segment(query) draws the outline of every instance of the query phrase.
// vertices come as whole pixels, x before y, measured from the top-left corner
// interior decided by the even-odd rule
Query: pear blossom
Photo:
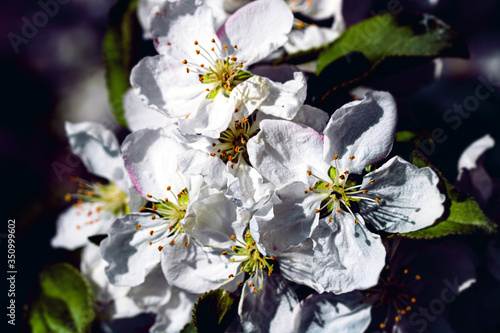
[[[61,214],[57,221],[57,232],[51,243],[53,247],[61,247],[72,250],[88,244],[88,237],[99,234],[104,234],[116,217],[127,213],[131,207],[140,207],[142,200],[134,188],[125,168],[117,139],[112,132],[99,124],[88,122],[74,124],[66,123],[65,127],[72,151],[75,155],[79,156],[90,173],[108,180],[108,185],[97,182],[90,182],[74,177],[74,181],[79,183],[79,190],[74,194],[67,194],[65,200],[70,201],[76,198],[76,203]]]
[[[287,119],[293,118],[305,99],[306,88],[304,75],[299,72],[295,73],[294,79],[284,83],[276,83],[264,77],[254,76],[248,71],[248,66],[262,59],[285,43],[293,22],[293,16],[285,3],[280,1],[264,0],[253,2],[237,11],[216,31],[212,12],[206,3],[200,0],[187,0],[174,3],[166,2],[164,9],[153,19],[152,28],[156,48],[160,55],[143,59],[132,71],[131,82],[136,91],[147,106],[163,113],[168,117],[177,119],[180,131],[187,135],[200,134],[207,137],[216,138],[227,128],[235,109],[248,109],[249,114],[258,109],[263,112]]]
[[[324,131],[324,136],[310,128],[284,120],[263,120],[260,125],[261,131],[248,142],[249,159],[253,166],[266,178],[277,186],[276,194],[280,202],[274,205],[272,212],[256,216],[251,225],[251,231],[260,233],[260,243],[268,242],[281,251],[310,237],[315,241],[313,268],[315,278],[327,291],[338,293],[367,288],[375,284],[384,263],[385,252],[379,235],[368,230],[366,223],[386,232],[408,232],[430,226],[442,214],[444,197],[437,188],[438,176],[429,168],[419,169],[396,156],[379,168],[362,177],[358,177],[367,167],[385,158],[391,150],[396,121],[396,110],[393,98],[388,93],[375,92],[366,94],[365,100],[348,103],[334,113]]]
[[[286,253],[270,256],[259,249],[248,228],[248,224],[251,214],[245,210],[239,208],[231,202],[222,194],[215,194],[196,202],[186,217],[184,225],[185,232],[198,241],[199,245],[189,246],[190,252],[185,255],[165,256],[162,262],[167,280],[177,287],[196,293],[218,288],[230,289],[231,281],[238,282],[231,287],[242,287],[239,313],[244,331],[282,331],[291,332],[290,321],[293,308],[298,302],[297,296],[284,278],[320,289],[315,282],[311,273],[312,241],[297,245]],[[203,255],[210,250],[211,256]],[[276,272],[278,264],[280,273]]]

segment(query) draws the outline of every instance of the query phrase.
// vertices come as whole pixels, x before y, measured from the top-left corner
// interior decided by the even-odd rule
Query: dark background
[[[109,110],[105,88],[102,55],[102,40],[106,27],[106,16],[114,1],[74,0],[59,5],[58,12],[25,43],[19,44],[17,53],[8,38],[9,32],[23,37],[23,17],[33,23],[33,16],[42,9],[36,1],[22,1],[2,0],[0,12],[0,89],[1,95],[0,150],[1,228],[0,232],[1,250],[6,254],[7,219],[16,219],[16,263],[17,269],[16,294],[16,329],[20,329],[23,305],[35,290],[39,273],[46,264],[64,261],[79,267],[79,251],[52,250],[49,243],[55,232],[55,222],[58,215],[67,205],[64,201],[64,193],[75,191],[75,185],[68,180],[74,175],[88,177],[84,168],[69,152],[63,129],[65,120],[78,121],[89,120],[103,122],[110,128],[116,128]],[[413,81],[416,73],[399,76],[403,86],[397,97],[401,115],[400,127],[431,131],[435,128],[442,128],[448,137],[445,142],[436,144],[435,151],[428,157],[451,180],[456,179],[458,158],[465,147],[488,132],[500,143],[500,1],[442,1],[435,7],[426,6],[424,1],[401,1],[405,10],[432,12],[459,32],[467,42],[471,53],[471,60],[447,59],[443,60],[443,74],[438,80],[416,91],[412,89],[405,91],[404,85]],[[474,93],[480,75],[497,83],[495,93],[480,104],[479,108],[454,131],[442,118],[443,113],[455,103],[462,103],[465,97]],[[498,145],[486,155],[486,168],[494,178],[500,178],[500,147]],[[376,13],[387,7],[387,1],[374,1],[373,8]],[[6,296],[1,296],[1,307],[6,306]],[[6,259],[2,259],[1,268],[5,272]],[[2,287],[0,294],[6,295],[8,289]]]

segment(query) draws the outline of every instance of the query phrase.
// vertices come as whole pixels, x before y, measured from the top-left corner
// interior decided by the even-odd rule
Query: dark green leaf
[[[130,87],[129,78],[131,70],[136,63],[138,59],[140,51],[141,35],[142,32],[137,18],[136,11],[139,0],[119,0],[110,11],[108,19],[108,26],[106,34],[104,38],[104,55],[106,71],[106,77],[109,99],[113,113],[119,124],[126,126],[126,121],[124,117],[123,96]]]
[[[180,333],[195,333],[197,332],[195,327],[193,323],[191,322],[187,324],[183,328]]]
[[[193,323],[198,333],[206,333],[224,332],[237,314],[238,305],[240,297],[221,289],[217,289],[206,293],[198,299],[194,306],[192,314]]]
[[[404,130],[406,131],[400,131],[396,132],[395,137],[395,141],[398,142],[405,142],[409,143],[410,142],[414,139],[418,137],[418,134],[414,132]]]
[[[413,164],[419,167],[430,166],[438,175],[447,198],[445,216],[432,226],[418,231],[396,235],[412,238],[435,238],[455,234],[462,234],[495,233],[497,228],[495,224],[483,213],[478,204],[471,196],[458,190],[445,179],[439,171],[432,167],[424,156],[418,152],[413,152]]]
[[[393,14],[385,14],[373,17],[349,28],[337,39],[325,47],[320,53],[317,65],[317,74],[329,81],[327,93],[340,88],[348,88],[375,74],[388,74],[419,65],[438,57],[469,57],[467,46],[457,33],[444,23],[431,15],[402,13],[397,15]]]
[[[28,312],[29,322],[33,332],[83,332],[87,331],[94,317],[90,290],[85,280],[76,269],[68,264],[55,264],[44,269],[40,275],[40,288],[38,296],[28,307]]]

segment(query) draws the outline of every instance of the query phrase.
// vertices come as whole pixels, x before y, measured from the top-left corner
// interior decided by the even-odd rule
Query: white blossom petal
[[[319,284],[316,281],[313,274],[312,267],[313,263],[311,259],[313,258],[313,241],[310,239],[307,240],[298,245],[289,247],[283,252],[276,254],[276,258],[279,263],[281,275],[287,279],[296,283],[302,284],[314,289],[320,293],[324,291],[323,287]]]
[[[82,203],[71,207],[64,211],[58,218],[56,223],[57,227],[56,235],[52,239],[50,244],[54,247],[60,247],[71,250],[81,247],[89,243],[88,237],[100,234],[104,234],[116,217],[112,213],[99,209],[102,204],[98,203]]]
[[[122,191],[127,192],[130,185],[130,180],[126,172],[120,151],[120,146],[113,132],[107,129],[101,124],[86,122],[74,124],[66,122],[65,128],[71,147],[73,153],[80,157],[89,172],[114,182]]]
[[[278,186],[282,186],[295,181],[301,181],[308,184],[309,177],[306,170],[310,170],[318,176],[327,179],[329,166],[322,160],[323,146],[323,137],[311,128],[302,125],[287,121],[279,120],[263,120],[260,124],[260,132],[248,142],[247,147],[251,164],[257,169],[261,175]]]
[[[296,332],[313,333],[318,333],[322,332],[327,333],[331,332],[348,333],[360,333],[365,332],[371,321],[371,304],[359,304],[359,300],[364,298],[361,293],[356,291],[347,294],[337,295],[330,293],[320,294],[322,295],[314,294],[301,301],[299,305],[294,310],[294,327]]]
[[[267,85],[269,89],[269,94],[263,103],[261,104],[259,109],[264,113],[277,117],[289,120],[293,119],[302,105],[306,97],[307,91],[307,86],[304,74],[301,72],[295,72],[293,80],[290,80],[284,83],[275,82],[267,79]]]
[[[125,140],[123,144],[123,157],[131,179],[137,190],[146,199],[148,194],[158,198],[164,198],[168,193],[167,186],[171,186],[173,192],[177,194],[186,187],[186,181],[178,169],[177,162],[177,155],[181,153],[185,152],[184,146],[165,134],[162,129],[144,129],[131,133]]]
[[[315,214],[315,209],[319,209],[321,201],[326,197],[324,195],[313,193],[303,193],[309,188],[301,182],[295,182],[275,191],[279,203],[270,202],[273,207],[272,211],[264,215],[260,212],[256,213],[250,223],[250,228],[255,240],[259,242],[261,246],[265,248],[268,255],[272,255],[286,250],[289,246],[298,244],[310,237],[312,232],[319,222],[319,214]]]
[[[220,158],[213,156],[211,156],[207,153],[196,149],[192,149],[178,155],[178,167],[184,174],[193,176],[197,175],[201,175],[209,187],[219,188],[225,185],[226,181],[226,166]]]
[[[192,239],[188,246],[176,245],[166,247],[162,256],[162,268],[169,284],[185,290],[192,293],[203,293],[214,289],[223,288],[227,290],[232,291],[238,287],[237,283],[243,280],[243,273],[229,280],[229,274],[236,275],[240,263],[236,262],[232,263],[228,257],[221,255],[221,250],[203,247]]]
[[[294,291],[279,274],[273,274],[264,278],[263,288],[257,293],[244,286],[238,310],[241,320],[244,332],[291,332],[293,331],[292,324],[292,313],[293,309],[298,303],[298,299]]]
[[[292,120],[293,122],[300,123],[312,128],[319,133],[323,132],[330,118],[328,114],[324,111],[318,108],[308,105],[302,105],[298,111],[296,115]]]
[[[283,45],[287,40],[287,35],[291,30],[293,22],[293,15],[288,7],[283,1],[265,0],[259,0],[251,3],[243,7],[234,13],[217,32],[221,42],[231,50],[234,45],[238,45],[238,58],[248,66],[263,59]]]
[[[323,286],[327,292],[332,292],[337,294],[349,292],[358,289],[366,289],[377,284],[380,273],[385,263],[385,249],[379,236],[374,234],[367,230],[361,217],[357,215],[358,223],[356,223],[348,213],[335,214],[334,221],[328,225],[320,225],[315,231],[312,237],[315,243],[313,263],[313,272],[317,282]]]
[[[382,167],[364,176],[362,190],[368,190],[367,196],[381,200],[380,204],[372,201],[364,200],[359,201],[360,212],[366,221],[374,225],[377,229],[392,233],[399,232],[410,232],[430,226],[443,214],[445,196],[441,194],[437,186],[439,179],[435,172],[427,167],[420,169],[397,156],[386,162]],[[375,180],[373,184],[369,184],[371,180]]]
[[[154,109],[149,108],[145,106],[137,94],[131,89],[127,91],[124,97],[124,108],[125,112],[124,114],[128,128],[132,131],[136,131],[145,128],[156,128],[161,127],[165,128],[173,125],[175,120],[167,117],[163,114]]]
[[[111,284],[119,286],[136,286],[144,282],[146,275],[160,262],[160,253],[156,246],[149,246],[149,241],[154,242],[161,238],[162,233],[149,234],[148,229],[160,225],[162,222],[158,220],[151,220],[151,214],[131,213],[117,219],[112,225],[108,233],[109,236],[100,243],[102,257],[110,264],[106,268],[106,274]],[[142,226],[139,230],[135,229],[138,224]]]
[[[340,32],[331,28],[319,27],[315,25],[311,25],[303,29],[295,29],[291,31],[288,35],[288,40],[284,47],[285,51],[289,54],[293,54],[302,51],[311,50],[309,49],[320,47],[325,45],[337,38],[340,34]]]
[[[348,170],[349,164],[351,173],[361,173],[365,167],[386,157],[392,148],[397,118],[397,113],[395,101],[389,93],[381,92],[368,92],[362,101],[356,101],[346,104],[335,112],[331,118],[325,130],[325,142],[324,157],[325,161],[333,165],[333,155],[339,155],[342,170]],[[353,162],[349,161],[350,156],[355,156]]]
[[[242,221],[238,219],[237,206],[231,202],[221,193],[195,201],[190,207],[183,224],[183,228],[187,234],[196,239],[206,246],[211,246],[219,248],[229,248],[235,243],[229,236],[234,235],[238,237],[242,237],[247,226],[247,221]]]

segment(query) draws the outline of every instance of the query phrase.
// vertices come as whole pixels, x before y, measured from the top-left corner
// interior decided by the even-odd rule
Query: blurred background
[[[102,41],[106,28],[107,14],[115,0],[82,0],[40,1],[58,4],[52,11],[53,15],[39,15],[45,8],[37,1],[2,0],[0,14],[0,54],[1,96],[0,147],[1,171],[0,175],[2,227],[0,237],[2,251],[6,251],[7,219],[16,219],[16,260],[17,272],[16,299],[18,324],[21,318],[21,307],[35,290],[40,270],[47,264],[64,261],[79,267],[79,252],[52,249],[49,242],[55,233],[55,222],[58,214],[69,205],[64,201],[64,193],[75,191],[75,184],[70,181],[71,176],[89,177],[80,161],[70,154],[64,131],[64,122],[95,121],[124,134],[113,119],[108,103],[102,54]],[[399,90],[395,90],[401,115],[400,129],[424,130],[443,129],[447,139],[428,148],[428,157],[450,181],[456,179],[458,158],[465,147],[486,133],[490,133],[499,144],[500,136],[500,1],[485,0],[480,2],[460,0],[430,1],[400,1],[405,11],[426,12],[432,13],[453,27],[467,42],[471,55],[471,60],[445,59],[437,64],[442,67],[442,75],[433,82],[420,87],[404,89],[411,84],[418,72],[400,74],[397,79],[403,82]],[[444,113],[456,104],[461,105],[483,80],[487,80],[493,89],[491,95],[480,103],[474,111],[457,126],[443,120]],[[485,167],[493,178],[500,178],[500,147],[497,143],[495,148],[486,152]],[[366,2],[368,17],[387,9],[388,0]],[[385,83],[382,79],[374,85],[383,88]],[[362,18],[353,17],[349,23],[354,23]],[[1,267],[6,271],[6,260],[2,260]]]

